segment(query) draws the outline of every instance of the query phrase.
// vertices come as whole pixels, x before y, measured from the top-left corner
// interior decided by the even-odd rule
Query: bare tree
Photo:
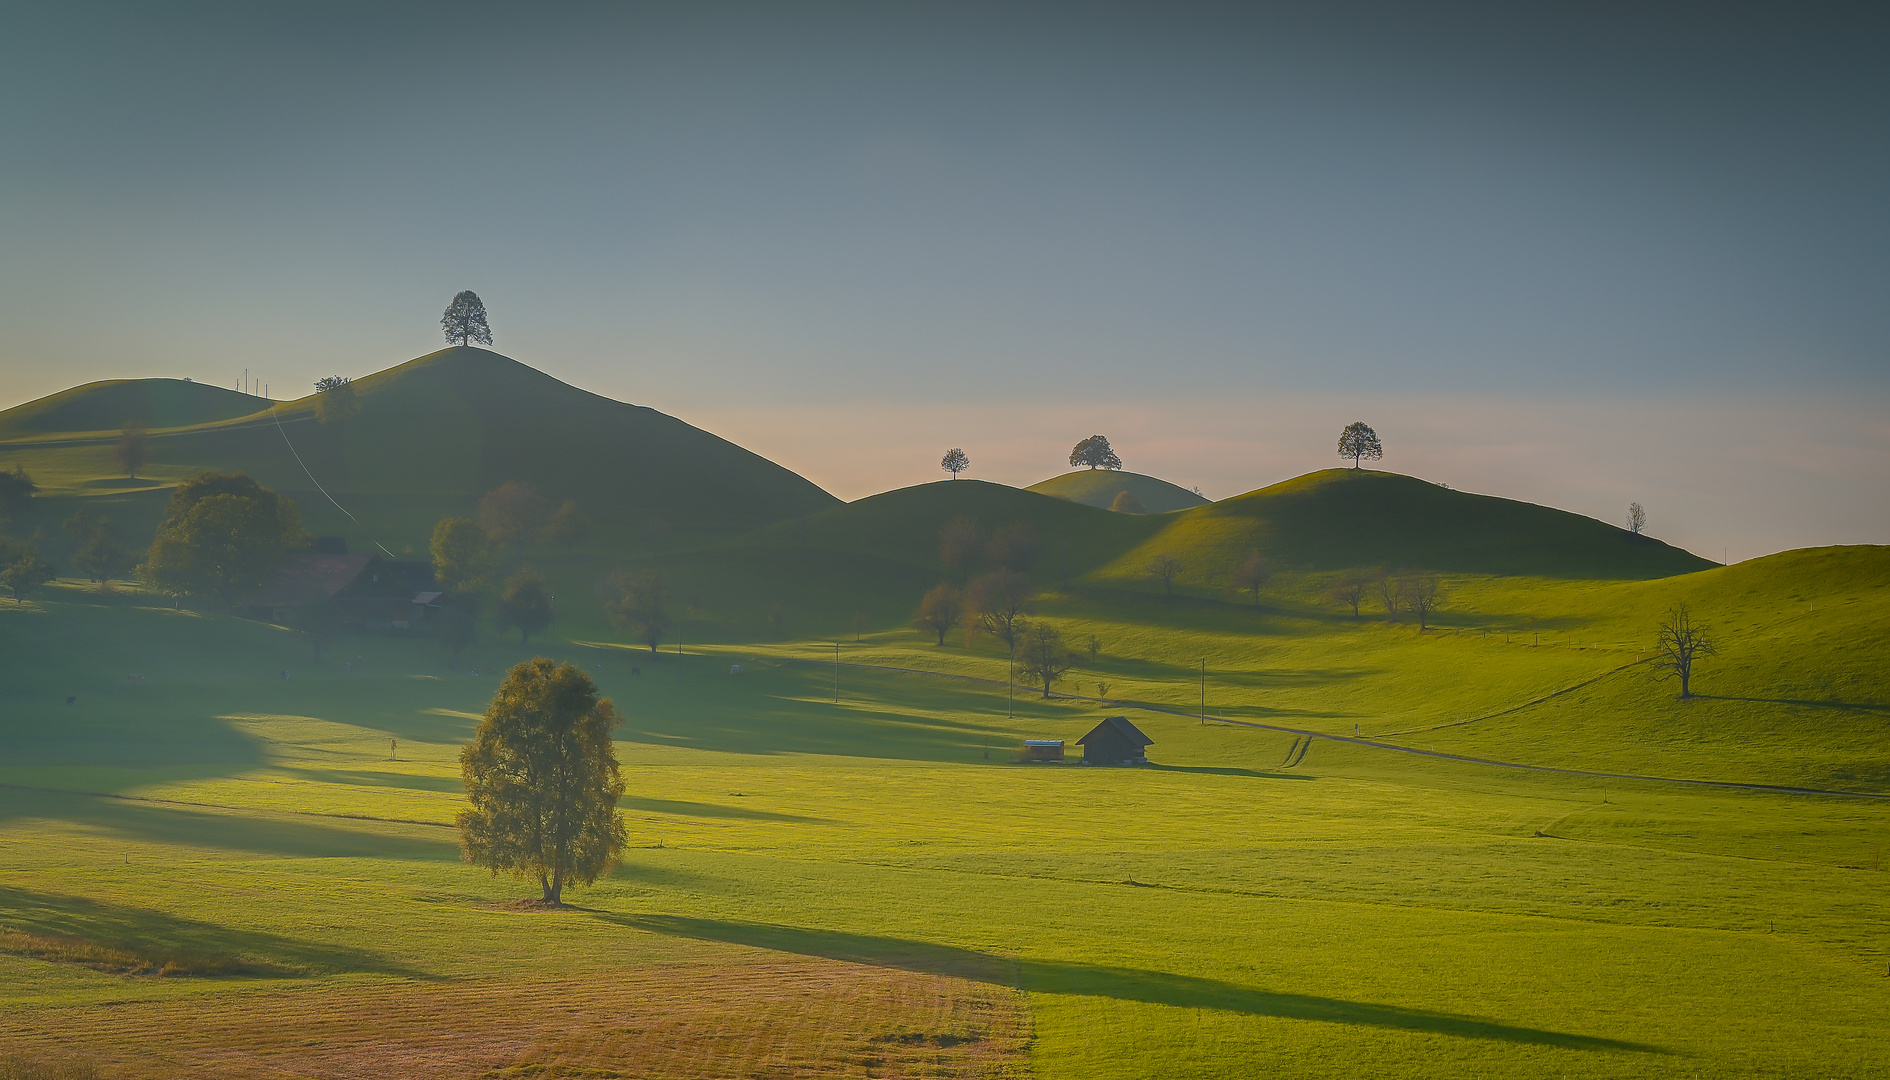
[[[1385,609],[1388,618],[1395,618],[1400,608],[1399,580],[1391,575],[1384,567],[1375,571],[1370,582],[1372,591],[1378,596]]]
[[[1381,442],[1373,429],[1362,422],[1354,422],[1343,430],[1338,443],[1339,456],[1352,458],[1356,470],[1362,457],[1375,460],[1382,458],[1383,451]]]
[[[941,461],[941,468],[952,473],[952,479],[957,479],[959,473],[968,469],[970,463],[967,453],[961,448],[952,448],[943,457]]]
[[[1361,603],[1368,592],[1370,581],[1365,577],[1355,572],[1344,576],[1329,588],[1327,594],[1330,599],[1337,603],[1350,606],[1355,617],[1359,616]]]
[[[1022,633],[1018,669],[1029,681],[1042,684],[1044,697],[1049,698],[1053,686],[1073,667],[1073,658],[1064,646],[1060,631],[1048,624],[1040,621],[1027,624]]]
[[[1716,642],[1705,625],[1694,622],[1687,604],[1680,602],[1672,606],[1658,625],[1656,652],[1652,662],[1653,676],[1659,679],[1679,678],[1681,699],[1690,697],[1690,682],[1696,658],[1717,654]]]
[[[964,602],[961,592],[947,583],[941,583],[925,594],[913,619],[913,625],[920,629],[934,632],[937,638],[936,645],[943,646],[946,633],[958,624],[964,613]]]
[[[1632,534],[1639,535],[1643,533],[1646,523],[1646,515],[1642,506],[1637,502],[1631,502],[1627,516],[1627,526]]]
[[[1437,576],[1433,574],[1417,574],[1401,578],[1397,584],[1397,593],[1404,607],[1419,617],[1421,634],[1427,627],[1428,616],[1438,609],[1445,598],[1445,593]]]
[[[1015,649],[1033,591],[1026,577],[1013,571],[999,570],[982,576],[974,581],[968,589],[972,599],[971,608],[975,612],[977,627],[1005,642],[1008,649]]]
[[[1166,598],[1172,599],[1174,581],[1183,568],[1182,562],[1174,554],[1165,551],[1157,554],[1149,562],[1146,567],[1150,575],[1160,581],[1164,588]]]
[[[1093,435],[1077,443],[1070,454],[1069,463],[1074,466],[1087,466],[1093,470],[1099,468],[1113,470],[1122,469],[1122,463],[1111,447],[1106,437],[1101,435]]]
[[[1271,577],[1271,569],[1264,557],[1256,550],[1251,550],[1234,569],[1231,580],[1235,590],[1250,593],[1256,606],[1262,589]]]
[[[467,290],[456,294],[442,318],[442,327],[449,344],[465,345],[472,342],[488,346],[493,344],[492,333],[488,325],[486,309],[476,293]]]

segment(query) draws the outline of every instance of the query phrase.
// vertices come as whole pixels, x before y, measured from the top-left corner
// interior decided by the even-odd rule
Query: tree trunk
[[[1690,697],[1690,691],[1689,687],[1690,677],[1690,672],[1687,665],[1681,665],[1678,669],[1681,685],[1681,693],[1680,697],[1683,699]]]
[[[942,648],[945,634],[945,629],[942,625],[937,628],[937,646],[941,646]]]

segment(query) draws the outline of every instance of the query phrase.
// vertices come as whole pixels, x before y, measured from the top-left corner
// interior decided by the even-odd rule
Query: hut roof
[[[1152,744],[1153,740],[1140,731],[1123,716],[1114,716],[1105,719],[1087,734],[1081,738],[1075,740],[1078,745],[1084,745],[1090,740],[1096,737],[1106,729],[1112,729],[1115,733],[1137,745],[1145,747]]]
[[[298,607],[332,597],[355,581],[377,557],[368,552],[339,555],[297,553],[291,555],[272,580],[244,602],[248,605],[266,607]]]

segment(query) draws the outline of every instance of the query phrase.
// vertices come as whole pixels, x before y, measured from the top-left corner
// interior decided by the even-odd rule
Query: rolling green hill
[[[1126,491],[1138,499],[1149,513],[1163,513],[1205,505],[1210,501],[1192,491],[1154,477],[1125,471],[1083,469],[1060,475],[1029,486],[1027,490],[1066,499],[1087,505],[1108,509],[1119,493]]]
[[[167,482],[203,469],[242,470],[298,501],[311,530],[347,536],[356,547],[367,547],[370,535],[400,551],[423,551],[434,521],[447,514],[470,515],[482,494],[511,480],[531,483],[554,502],[574,498],[618,543],[664,545],[698,534],[727,534],[837,505],[839,501],[785,468],[669,415],[588,393],[495,352],[452,347],[355,381],[359,415],[332,426],[316,422],[313,395],[251,416],[235,411],[153,435],[147,475]],[[58,512],[69,513],[73,498],[88,496],[135,535],[153,525],[169,491],[112,480],[114,433],[41,442],[0,439],[0,464],[21,463],[40,481]],[[42,438],[57,417],[115,431],[121,420],[96,401],[86,408],[56,405],[57,397],[9,411],[38,425]],[[356,515],[358,526],[331,505],[316,482]],[[254,404],[255,400],[199,386],[196,390]]]
[[[1148,559],[1161,550],[1177,554],[1187,568],[1183,580],[1216,587],[1246,551],[1258,549],[1280,569],[1311,573],[1374,567],[1456,573],[1583,579],[1644,579],[1688,573],[1717,565],[1690,553],[1581,515],[1528,503],[1447,489],[1416,478],[1376,471],[1331,468],[1166,518],[1160,532],[1118,558],[1101,576],[1121,579],[1141,576]]]
[[[195,426],[264,412],[269,403],[257,397],[185,380],[154,378],[92,382],[0,412],[0,441],[58,434],[77,434],[118,431],[130,420],[140,420],[153,430]]]

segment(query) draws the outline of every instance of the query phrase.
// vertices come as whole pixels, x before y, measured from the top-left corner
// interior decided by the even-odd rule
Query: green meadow
[[[943,481],[842,505],[727,450],[728,504],[693,515],[675,480],[621,479],[598,447],[581,470],[553,451],[585,430],[539,431],[540,464],[444,479],[447,457],[372,419],[376,393],[396,416],[412,387],[390,372],[365,381],[359,442],[301,423],[331,447],[311,471],[413,457],[415,465],[329,488],[396,551],[497,483],[526,479],[555,495],[613,482],[582,545],[512,553],[543,568],[560,598],[554,631],[528,649],[490,630],[453,665],[438,641],[343,636],[319,660],[295,632],[65,578],[0,612],[0,1061],[20,1070],[80,1063],[103,1076],[748,1077],[1869,1077],[1890,1055],[1890,549],[1860,546],[1791,552],[1729,567],[1561,511],[1456,492],[1388,473],[1330,471],[1190,510],[1136,516],[976,481]],[[554,913],[514,905],[532,890],[461,863],[452,821],[464,803],[457,758],[508,665],[541,653],[583,665],[618,706],[631,845],[618,869]],[[1078,652],[1054,696],[1010,679],[1008,654],[988,635],[933,640],[905,624],[920,593],[964,574],[940,564],[939,531],[955,517],[1033,530],[1035,608]],[[156,516],[166,489],[110,480],[111,411],[81,423],[68,400],[0,414],[0,467],[21,461],[43,484],[29,526],[91,505]],[[205,398],[154,439],[161,481],[201,464],[282,476],[318,532],[350,528],[293,484],[274,444],[243,456],[255,417]],[[589,596],[597,576],[616,567],[663,573],[679,620],[655,654],[614,632]],[[1367,601],[1357,616],[1327,593],[1345,574],[1380,567],[1442,574],[1448,599],[1425,632]],[[1022,739],[1078,739],[1104,715],[1125,715],[1154,740],[1147,768],[1017,763]],[[1683,600],[1720,635],[1686,702],[1649,674],[1655,622]],[[1257,599],[1226,587],[1226,568],[1255,549],[1275,571]],[[1172,597],[1145,570],[1162,552],[1184,564]],[[453,408],[496,408],[472,381]],[[771,507],[734,509],[739,490],[766,491]]]

